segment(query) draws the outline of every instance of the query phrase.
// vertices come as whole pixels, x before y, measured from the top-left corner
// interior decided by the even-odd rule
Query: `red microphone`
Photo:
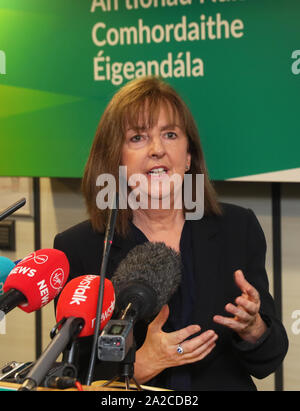
[[[56,311],[56,319],[59,323],[64,317],[81,317],[84,321],[84,326],[79,335],[81,337],[90,336],[94,334],[95,323],[100,276],[94,275],[85,275],[73,279],[65,286],[58,300]],[[115,295],[113,286],[110,280],[105,279],[104,286],[104,293],[100,329],[103,329],[110,319],[113,313],[115,305]]]
[[[3,287],[5,294],[0,297],[0,310],[6,313],[10,311],[17,306],[27,313],[35,311],[47,304],[57,296],[65,284],[69,274],[69,263],[67,257],[62,251],[54,249],[42,249],[32,253],[19,262],[10,272],[5,282]]]
[[[58,357],[65,349],[69,343],[73,341],[78,337],[83,337],[93,335],[95,326],[95,321],[100,277],[93,275],[85,275],[73,279],[64,287],[58,300],[56,318],[57,322],[56,329],[61,325],[60,329],[41,356],[30,371],[19,390],[22,391],[30,391],[39,386]],[[104,292],[103,307],[100,326],[101,330],[105,326],[112,316],[115,304],[115,295],[112,282],[105,278],[104,287]]]

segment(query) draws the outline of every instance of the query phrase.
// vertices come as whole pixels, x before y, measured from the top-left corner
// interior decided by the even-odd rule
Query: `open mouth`
[[[154,167],[146,173],[149,175],[152,176],[158,176],[163,175],[168,173],[168,168],[167,168],[163,166],[161,167]]]

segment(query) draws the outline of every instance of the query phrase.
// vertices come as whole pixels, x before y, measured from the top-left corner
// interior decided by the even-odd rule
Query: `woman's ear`
[[[191,164],[191,155],[188,151],[187,156],[186,166],[186,170],[187,172],[190,168]]]

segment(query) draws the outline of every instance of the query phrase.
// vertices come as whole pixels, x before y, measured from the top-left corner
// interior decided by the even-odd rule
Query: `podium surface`
[[[114,382],[111,386],[107,387],[101,386],[108,381],[105,380],[97,381],[93,382],[90,386],[82,385],[83,391],[125,391],[125,383],[121,382]],[[21,384],[5,382],[0,381],[0,391],[17,391]],[[64,390],[42,387],[37,387],[36,391],[78,391],[78,389],[74,387],[75,388],[69,388]],[[141,385],[142,388],[147,391],[170,391],[170,390],[162,388],[146,386],[145,385]],[[134,384],[130,384],[130,389],[128,391],[135,392],[137,391]]]

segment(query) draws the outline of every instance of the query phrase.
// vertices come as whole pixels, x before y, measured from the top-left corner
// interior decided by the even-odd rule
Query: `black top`
[[[181,274],[181,284],[169,302],[170,315],[167,321],[163,327],[163,331],[170,332],[181,329],[190,325],[190,320],[193,311],[195,299],[195,285],[193,267],[192,245],[191,228],[191,221],[185,221],[180,240],[180,251],[182,262],[183,270]],[[166,384],[170,389],[177,390],[192,390],[190,375],[188,371],[188,366],[181,366],[183,367],[170,368],[166,374]],[[133,224],[131,224],[131,228],[136,239],[137,244],[142,244],[148,240],[144,233]],[[155,378],[150,381],[149,385],[156,385],[157,383]]]
[[[284,327],[276,316],[273,298],[268,291],[268,280],[265,268],[266,243],[264,235],[257,219],[251,210],[229,204],[222,204],[223,216],[205,216],[200,220],[186,222],[182,234],[180,247],[184,268],[182,285],[169,303],[171,311],[169,320],[165,326],[164,331],[178,329],[189,324],[199,324],[202,332],[212,328],[219,337],[213,351],[202,360],[196,363],[165,370],[146,384],[169,388],[188,389],[181,385],[184,378],[193,390],[256,390],[251,375],[257,378],[263,378],[276,370],[286,354],[288,347],[288,341]],[[267,332],[254,344],[240,340],[235,333],[227,328],[213,322],[212,317],[217,314],[228,315],[224,309],[226,304],[235,300],[241,293],[234,281],[234,271],[238,269],[243,270],[246,278],[260,293],[261,303],[260,313],[268,327]],[[70,263],[70,271],[69,280],[82,274],[99,274],[103,247],[104,234],[93,231],[90,221],[85,221],[56,236],[53,247],[65,252]],[[107,269],[107,278],[111,278],[118,265],[132,248],[146,239],[136,227],[133,227],[126,239],[115,235],[111,249]],[[80,353],[79,366],[81,381],[84,381],[84,376],[88,366],[92,338],[80,339]],[[116,364],[97,362],[94,380],[112,378],[116,372]],[[139,322],[134,331],[137,347],[142,346],[147,330],[147,323]],[[181,308],[176,311],[179,306],[175,300],[181,301]]]

